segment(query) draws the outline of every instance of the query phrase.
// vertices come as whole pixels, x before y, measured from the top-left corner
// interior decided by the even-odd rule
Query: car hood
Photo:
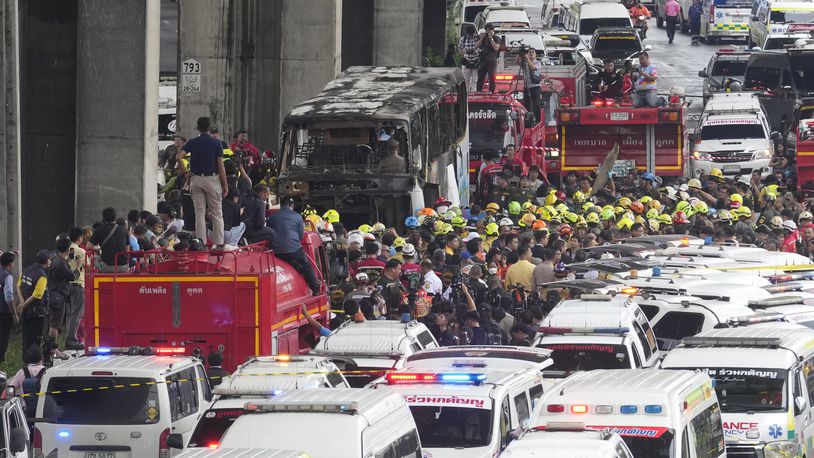
[[[728,139],[726,140],[704,140],[698,145],[696,149],[703,152],[713,152],[734,151],[738,152],[754,150],[770,149],[770,144],[768,139],[744,139],[740,140],[736,139]]]

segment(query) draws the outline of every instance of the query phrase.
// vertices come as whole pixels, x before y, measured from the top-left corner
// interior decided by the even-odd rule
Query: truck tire
[[[663,28],[664,26],[664,20],[660,14],[657,6],[654,6],[655,10],[656,22],[657,28]]]

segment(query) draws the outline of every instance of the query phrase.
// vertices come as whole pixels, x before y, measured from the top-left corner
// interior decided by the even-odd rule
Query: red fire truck
[[[556,115],[560,138],[560,175],[575,171],[579,173],[593,171],[602,162],[616,143],[620,146],[619,160],[630,160],[637,170],[650,172],[660,176],[684,176],[687,157],[685,126],[687,111],[682,98],[678,96],[670,96],[670,101],[666,106],[657,108],[634,108],[628,103],[620,104],[610,100],[597,100],[592,105],[581,107],[570,106],[568,100],[561,101],[561,106]]]
[[[329,300],[323,291],[311,296],[303,277],[292,267],[258,245],[251,245],[235,251],[136,252],[128,254],[135,266],[125,273],[100,273],[90,268],[86,276],[84,329],[86,346],[120,347],[137,346],[151,346],[160,354],[206,355],[220,350],[224,357],[224,367],[230,371],[249,357],[256,355],[291,354],[310,350],[309,341],[317,337],[302,316],[301,305],[305,304],[311,315],[327,326],[329,318]],[[326,252],[317,233],[306,232],[303,242],[304,250],[315,266],[318,278],[324,278],[327,268]]]
[[[800,106],[796,110],[797,131],[796,136],[796,143],[797,181],[800,186],[810,192],[814,192],[814,97],[802,98]]]

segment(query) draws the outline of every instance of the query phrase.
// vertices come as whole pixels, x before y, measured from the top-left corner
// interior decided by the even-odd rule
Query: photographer
[[[462,70],[467,87],[469,93],[476,92],[476,87],[477,75],[480,62],[478,45],[479,39],[474,25],[469,25],[464,36],[462,36],[458,44],[458,51],[461,57]]]
[[[480,58],[476,86],[476,92],[482,91],[484,80],[488,73],[489,81],[489,92],[495,93],[495,75],[498,57],[500,52],[501,40],[495,36],[494,26],[490,24],[486,24],[484,33],[479,34],[480,37],[475,46],[480,50]]]
[[[603,69],[596,76],[593,92],[597,92],[599,97],[609,99],[621,98],[623,95],[623,77],[624,73],[621,69],[616,71],[613,59],[605,59]]]
[[[524,106],[534,114],[535,122],[539,123],[541,119],[541,102],[542,92],[541,88],[543,63],[537,59],[536,50],[532,49],[525,45],[521,44],[517,60],[521,65],[525,62],[526,67],[524,73],[524,83],[526,90],[526,96],[527,100],[524,100]]]

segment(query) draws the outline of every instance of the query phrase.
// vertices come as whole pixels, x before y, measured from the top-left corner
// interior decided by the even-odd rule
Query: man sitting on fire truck
[[[623,97],[623,70],[615,70],[615,65],[613,59],[605,59],[603,70],[597,74],[594,85],[593,92],[596,92],[600,98],[607,99],[613,99]]]

